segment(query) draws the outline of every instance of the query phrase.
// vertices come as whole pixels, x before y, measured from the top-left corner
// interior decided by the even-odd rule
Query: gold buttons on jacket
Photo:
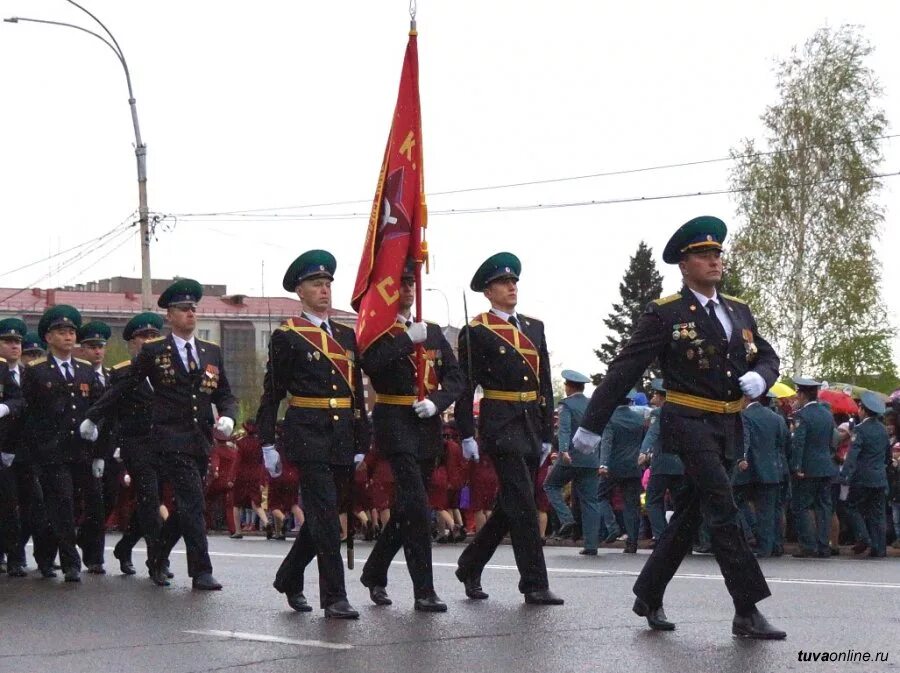
[[[333,418],[334,421],[339,421],[339,417],[338,415],[334,415]]]

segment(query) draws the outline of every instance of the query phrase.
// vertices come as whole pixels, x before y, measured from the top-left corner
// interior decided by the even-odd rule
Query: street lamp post
[[[84,27],[64,22],[22,17],[12,17],[4,19],[5,22],[16,24],[22,22],[35,23],[72,28],[88,34],[100,40],[113,50],[124,70],[128,91],[130,108],[135,137],[135,154],[137,165],[139,200],[139,218],[142,274],[141,283],[141,298],[143,310],[152,310],[152,294],[150,264],[150,246],[149,213],[147,197],[146,148],[141,137],[136,104],[129,70],[122,50],[115,38],[106,26],[91,12],[73,0],[65,0],[92,18],[105,32],[109,39]]]
[[[447,316],[447,320],[446,324],[448,328],[450,325],[450,314],[449,303],[448,299],[446,295],[442,290],[435,288],[426,288],[425,291],[428,292],[436,292],[440,294],[443,298],[445,303]]]

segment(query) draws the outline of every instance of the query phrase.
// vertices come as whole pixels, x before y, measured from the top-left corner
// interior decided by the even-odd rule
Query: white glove
[[[354,455],[354,465],[359,465],[365,458],[365,454],[359,453]]]
[[[83,439],[94,443],[98,438],[98,429],[96,424],[89,419],[85,419],[80,425],[79,430],[80,434]]]
[[[7,453],[0,453],[0,461],[4,467],[8,468],[11,467],[15,457],[15,454]]]
[[[121,450],[118,446],[114,451],[113,453],[113,457],[116,461],[117,462],[121,463],[122,461],[121,454]]]
[[[130,485],[132,480],[130,474],[126,473],[123,476],[123,482],[125,486],[129,486]]]
[[[415,322],[407,329],[407,333],[413,344],[418,344],[424,342],[427,337],[427,326],[425,322]]]
[[[437,406],[428,398],[414,402],[412,406],[415,412],[419,418],[424,419],[432,417],[437,414]]]
[[[471,437],[462,440],[462,449],[465,460],[473,460],[477,463],[480,459],[478,445],[475,439]]]
[[[97,458],[93,460],[91,469],[92,473],[95,478],[101,478],[104,473],[105,463],[104,459]]]
[[[572,439],[572,447],[575,452],[583,454],[588,454],[594,451],[601,440],[601,435],[590,431],[582,427],[579,427]]]
[[[234,420],[225,416],[220,416],[215,426],[215,429],[226,437],[230,437],[232,435],[234,427]]]
[[[262,449],[265,467],[270,476],[274,478],[281,476],[282,472],[282,464],[280,456],[274,445],[264,445]]]
[[[552,444],[547,442],[543,442],[542,444],[539,467],[543,465],[550,453],[552,449]]]
[[[766,390],[766,383],[762,376],[756,372],[750,371],[739,378],[739,384],[744,395],[752,399],[760,397]]]
[[[5,416],[9,415],[10,411],[8,405],[4,404],[0,404],[0,419],[4,418]]]

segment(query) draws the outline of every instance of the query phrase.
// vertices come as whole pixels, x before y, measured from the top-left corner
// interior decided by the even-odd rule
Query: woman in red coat
[[[252,508],[259,518],[269,540],[274,536],[274,527],[268,519],[263,503],[268,483],[268,474],[264,467],[260,441],[257,435],[255,423],[245,422],[243,426],[245,433],[236,440],[239,456],[237,475],[232,493],[232,502],[234,515],[236,522],[240,522],[241,508],[247,507]],[[230,536],[236,540],[244,537],[239,530]]]
[[[470,474],[469,478],[470,492],[470,508],[475,514],[476,533],[482,527],[490,515],[499,490],[499,481],[491,459],[487,454],[481,454],[479,462],[470,462]]]

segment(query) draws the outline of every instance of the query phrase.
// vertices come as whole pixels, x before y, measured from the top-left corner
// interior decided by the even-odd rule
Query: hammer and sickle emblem
[[[392,276],[388,276],[378,283],[376,285],[377,290],[386,303],[389,306],[398,301],[399,297],[399,292],[396,290],[389,294],[387,289],[395,286],[395,282]]]
[[[380,229],[384,230],[388,226],[396,224],[399,220],[391,215],[391,205],[389,200],[385,197],[383,207],[382,216],[382,220]]]

